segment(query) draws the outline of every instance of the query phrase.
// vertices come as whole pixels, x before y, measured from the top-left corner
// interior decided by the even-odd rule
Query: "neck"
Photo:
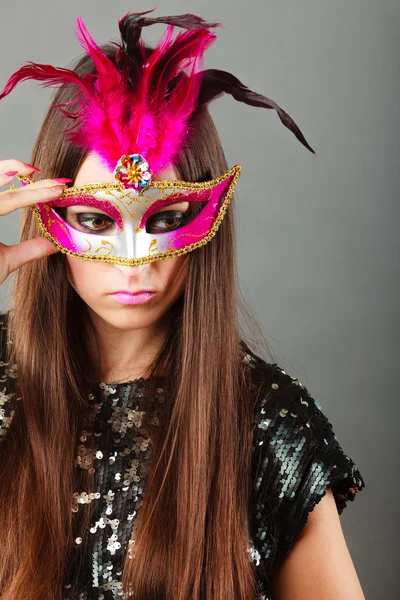
[[[108,383],[136,378],[149,375],[149,367],[163,344],[168,330],[168,322],[166,318],[160,320],[146,327],[138,329],[119,329],[108,323],[97,314],[90,310],[90,319],[94,329],[89,334],[89,351],[95,363],[100,360],[98,380]]]

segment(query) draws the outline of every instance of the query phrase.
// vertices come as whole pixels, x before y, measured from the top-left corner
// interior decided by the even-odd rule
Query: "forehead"
[[[77,173],[72,186],[81,186],[90,183],[111,183],[115,182],[115,177],[113,172],[103,163],[101,158],[95,153],[89,153],[84,160]],[[169,181],[179,179],[179,174],[177,169],[173,164],[153,176],[153,181],[160,180],[165,180]]]

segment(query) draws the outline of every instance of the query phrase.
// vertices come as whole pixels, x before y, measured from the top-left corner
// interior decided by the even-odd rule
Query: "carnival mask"
[[[231,199],[242,167],[236,165],[224,175],[211,181],[200,183],[177,181],[151,181],[146,160],[136,155],[122,157],[128,178],[130,168],[132,172],[130,179],[135,185],[124,187],[122,178],[112,183],[92,183],[65,189],[58,199],[32,207],[42,232],[64,253],[81,259],[121,264],[129,266],[151,262],[155,260],[182,255],[206,244],[217,232]],[[65,218],[65,209],[72,206],[86,208],[73,213],[75,223]],[[187,201],[189,209],[183,213],[174,211],[168,207]],[[143,174],[133,177],[135,159],[142,161],[137,164],[147,166]],[[30,178],[20,177],[23,183],[28,184]],[[90,212],[90,206],[102,212]]]

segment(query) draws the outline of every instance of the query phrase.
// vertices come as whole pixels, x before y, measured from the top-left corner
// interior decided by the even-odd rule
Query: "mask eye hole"
[[[166,233],[170,231],[174,231],[183,227],[192,221],[202,209],[205,203],[186,202],[186,201],[165,206],[160,210],[146,219],[146,232],[154,234],[159,233]]]
[[[110,216],[95,210],[90,207],[79,207],[79,211],[70,207],[59,207],[53,206],[53,210],[59,214],[63,220],[76,230],[82,232],[103,235],[114,235],[119,232],[117,224]]]

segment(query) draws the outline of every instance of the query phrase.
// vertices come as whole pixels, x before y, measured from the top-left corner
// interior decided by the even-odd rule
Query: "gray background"
[[[220,20],[227,28],[218,30],[219,40],[208,52],[204,66],[228,69],[250,87],[274,99],[295,119],[318,156],[310,154],[281,123],[275,111],[250,108],[225,97],[210,105],[231,165],[240,161],[244,170],[238,185],[239,274],[245,292],[286,370],[306,385],[332,423],[343,449],[359,466],[367,485],[340,517],[349,548],[367,599],[399,598],[397,564],[394,559],[398,530],[398,404],[397,385],[399,325],[395,303],[398,299],[399,211],[396,199],[399,182],[399,53],[400,5],[397,0],[276,0],[160,1],[157,15],[194,12],[210,20]],[[117,20],[128,11],[154,9],[153,2],[103,1],[56,3],[50,1],[6,3],[1,0],[0,85],[27,60],[64,66],[82,52],[73,31],[76,16],[80,14],[98,43],[118,38]],[[48,104],[51,91],[31,82],[22,84],[0,104],[0,157],[29,161],[31,148]],[[1,242],[17,243],[19,215],[14,214],[1,220]],[[8,286],[0,287],[0,307],[8,307]],[[151,28],[145,38],[156,43],[159,30]]]

